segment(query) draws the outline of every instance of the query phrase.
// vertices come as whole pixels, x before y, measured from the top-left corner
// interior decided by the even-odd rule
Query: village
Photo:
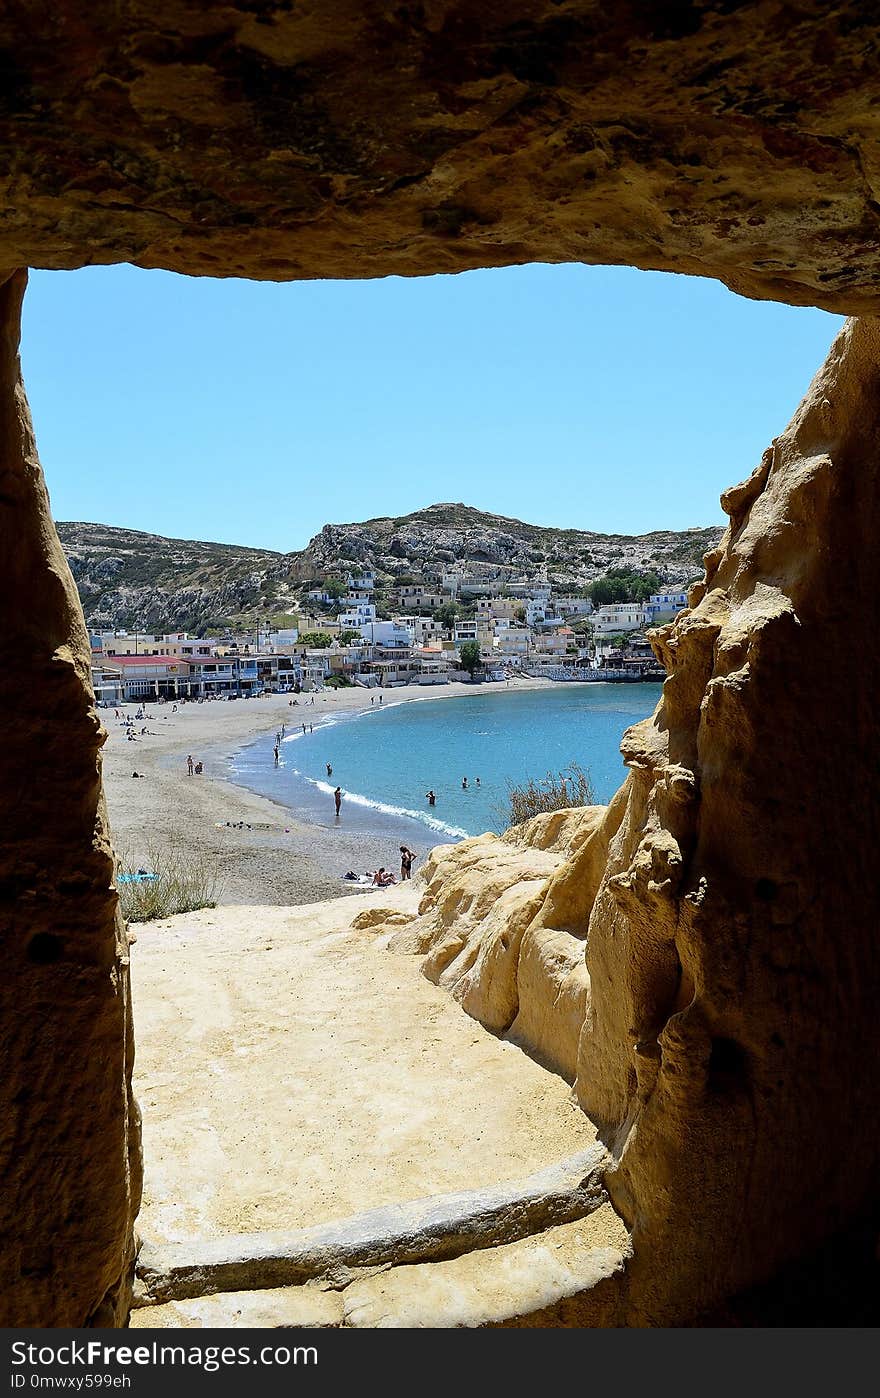
[[[664,679],[664,670],[655,657],[645,631],[670,620],[688,604],[685,590],[655,591],[645,599],[597,603],[588,595],[556,595],[549,580],[506,576],[501,568],[482,575],[456,571],[399,584],[378,608],[375,575],[366,570],[307,589],[295,626],[260,626],[219,636],[192,637],[188,633],[92,632],[92,676],[97,701],[103,705],[150,700],[195,700],[245,698],[267,693],[298,693],[354,685],[370,688],[441,685],[454,681],[506,683],[524,676],[571,682],[632,682]]]

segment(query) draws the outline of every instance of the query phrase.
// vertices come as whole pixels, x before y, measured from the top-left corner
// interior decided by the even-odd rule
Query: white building
[[[410,647],[413,642],[413,633],[408,627],[400,625],[397,621],[388,621],[370,620],[352,629],[358,629],[363,638],[377,646],[392,648]]]
[[[597,609],[593,615],[594,628],[597,635],[620,633],[641,629],[646,623],[646,608],[642,602],[609,603]]]
[[[394,621],[411,632],[415,643],[422,645],[429,641],[443,637],[445,633],[445,628],[431,617],[414,614],[394,617]]]
[[[570,596],[553,597],[553,609],[556,614],[563,617],[580,616],[589,615],[593,609],[593,604],[589,598]]]
[[[645,605],[646,624],[654,625],[671,619],[687,606],[687,593],[683,591],[671,591],[652,594]]]
[[[496,641],[495,650],[497,656],[515,658],[524,657],[528,655],[533,645],[533,641],[529,629],[523,626],[499,623],[496,632]]]
[[[549,583],[543,580],[535,581],[522,580],[514,582],[509,582],[505,587],[510,596],[521,599],[527,598],[547,604],[550,600],[552,589]]]
[[[376,606],[368,601],[358,601],[337,617],[337,621],[342,629],[360,630],[377,622]]]
[[[350,574],[347,579],[347,584],[349,591],[360,590],[368,592],[372,592],[375,587],[375,576],[372,570],[367,569],[359,572]]]

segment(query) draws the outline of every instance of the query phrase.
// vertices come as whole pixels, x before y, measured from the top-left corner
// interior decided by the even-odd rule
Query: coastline
[[[231,768],[235,753],[287,723],[318,720],[336,713],[358,714],[369,707],[369,691],[351,688],[316,695],[314,707],[304,705],[311,695],[300,695],[297,709],[290,708],[288,696],[276,695],[227,703],[185,704],[172,714],[172,704],[148,704],[147,734],[130,743],[111,709],[99,711],[108,735],[104,750],[103,771],[113,845],[137,864],[149,865],[151,848],[179,845],[188,853],[220,865],[219,904],[298,905],[338,897],[362,897],[340,878],[349,867],[359,872],[382,865],[395,869],[398,854],[394,838],[372,831],[315,823],[236,782]],[[427,686],[415,694],[406,689],[382,691],[388,704],[451,700],[483,692],[498,693],[555,687],[552,681],[529,678],[503,684]],[[189,753],[205,767],[201,777],[187,776],[186,758]],[[426,828],[419,855],[444,840]],[[138,705],[127,704],[122,712],[133,717]]]

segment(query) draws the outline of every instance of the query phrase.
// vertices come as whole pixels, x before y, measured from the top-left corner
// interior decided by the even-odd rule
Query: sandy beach
[[[255,699],[183,704],[174,713],[172,704],[147,704],[148,718],[137,722],[137,739],[132,743],[111,709],[100,711],[109,736],[104,750],[104,779],[114,846],[135,864],[149,867],[151,851],[174,843],[220,867],[218,903],[298,905],[340,896],[365,897],[347,887],[340,877],[346,870],[396,866],[399,857],[392,841],[344,827],[319,826],[297,818],[296,813],[237,785],[229,779],[229,757],[254,738],[275,733],[282,723],[317,722],[333,712],[358,712],[369,706],[369,693],[359,688],[318,693],[314,706],[303,707],[310,696],[299,695],[299,705],[291,709],[288,696],[274,695]],[[470,684],[456,684],[385,691],[386,702],[456,699],[476,693]],[[510,690],[551,687],[551,680],[523,679],[511,683]],[[187,754],[203,764],[203,775],[191,778],[187,775]],[[438,841],[427,833],[412,845],[422,855]],[[504,684],[485,685],[485,692],[504,693]],[[127,703],[119,712],[133,716],[139,706]]]

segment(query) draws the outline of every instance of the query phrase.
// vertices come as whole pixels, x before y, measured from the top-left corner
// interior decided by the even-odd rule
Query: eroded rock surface
[[[0,1325],[108,1326],[123,1322],[128,1312],[133,1251],[132,1222],[140,1201],[140,1136],[130,1089],[132,1050],[127,937],[118,911],[98,758],[104,736],[92,700],[89,642],[73,581],[52,525],[18,361],[19,312],[26,278],[20,273],[0,283],[0,548],[4,571],[0,599],[0,794],[0,895],[3,963],[0,975],[0,1236]]]
[[[578,1095],[618,1160],[607,1180],[612,1197],[635,1231],[627,1316],[630,1323],[676,1321],[768,1277],[861,1219],[870,1230],[880,1162],[875,1116],[880,1074],[876,1044],[878,817],[875,762],[877,661],[872,644],[853,641],[874,636],[878,592],[877,539],[880,491],[876,442],[880,412],[880,324],[875,321],[848,322],[794,417],[749,479],[722,497],[731,523],[684,615],[656,633],[656,649],[671,672],[655,715],[627,732],[622,750],[632,771],[624,788],[626,807],[592,911],[588,939],[591,1003],[579,1053]]]
[[[0,265],[72,268],[86,263],[126,261],[190,273],[279,278],[420,274],[531,261],[621,263],[718,277],[743,294],[855,313],[876,312],[880,303],[880,163],[877,153],[878,40],[874,8],[859,2],[794,7],[777,0],[732,4],[714,0],[599,6],[591,0],[434,0],[392,7],[352,0],[326,0],[321,6],[242,0],[213,4],[57,0],[52,6],[8,6],[0,23],[5,88],[0,137]]]
[[[578,1043],[588,1003],[589,983],[583,951],[592,902],[604,870],[610,836],[624,809],[620,798],[609,808],[597,806],[540,815],[500,837],[490,834],[432,850],[421,875],[428,883],[416,917],[392,937],[391,949],[422,954],[424,975],[449,990],[469,1014],[497,1034],[505,1035],[573,1083],[576,1072]],[[355,918],[354,926],[384,931],[394,926],[394,915],[374,905]]]

